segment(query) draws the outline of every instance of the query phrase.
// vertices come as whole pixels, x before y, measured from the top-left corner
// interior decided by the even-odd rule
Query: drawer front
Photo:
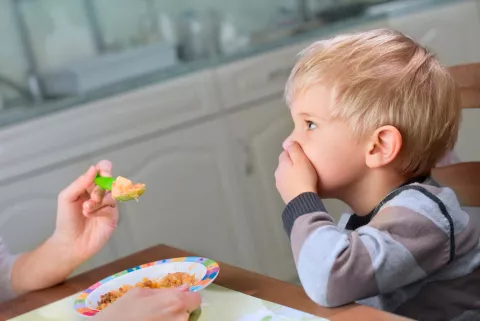
[[[216,76],[220,89],[221,97],[224,108],[233,108],[267,96],[283,93],[286,82],[293,66],[297,55],[308,43],[304,43],[241,61],[216,69]]]
[[[206,71],[136,90],[46,116],[24,123],[0,131],[0,165],[2,169],[0,180],[44,167],[60,161],[66,162],[70,159],[91,153],[97,150],[111,147],[164,129],[214,113],[220,110],[215,94],[212,71]]]

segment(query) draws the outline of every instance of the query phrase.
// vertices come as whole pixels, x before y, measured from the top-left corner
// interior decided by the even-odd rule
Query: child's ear
[[[366,165],[370,168],[377,168],[385,166],[393,162],[400,152],[402,144],[402,137],[398,129],[393,126],[387,125],[379,128],[375,131],[368,141],[366,159]]]

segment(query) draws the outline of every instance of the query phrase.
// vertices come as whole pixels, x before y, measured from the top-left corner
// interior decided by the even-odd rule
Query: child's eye
[[[314,122],[310,121],[306,121],[308,129],[311,130],[315,129],[316,127],[317,129],[317,126]]]

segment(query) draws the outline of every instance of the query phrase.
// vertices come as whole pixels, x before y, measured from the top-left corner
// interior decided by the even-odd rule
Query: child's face
[[[286,141],[292,140],[300,145],[314,167],[318,175],[319,181],[318,192],[321,197],[340,197],[358,182],[367,168],[365,161],[366,147],[353,134],[347,123],[339,120],[332,120],[330,115],[333,107],[333,97],[331,91],[321,86],[316,86],[295,98],[291,105],[291,113],[295,126],[293,131]]]

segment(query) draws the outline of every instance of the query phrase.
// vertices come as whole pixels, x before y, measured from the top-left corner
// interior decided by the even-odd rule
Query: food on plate
[[[195,285],[197,281],[194,274],[192,275],[188,273],[184,272],[177,272],[173,273],[170,273],[164,277],[159,280],[144,278],[139,282],[134,285],[122,285],[119,289],[111,291],[101,295],[100,300],[97,304],[98,304],[97,309],[102,310],[122,296],[127,292],[134,287],[152,288],[154,289],[179,287],[184,285],[191,286]]]
[[[120,176],[118,176],[112,184],[112,197],[117,200],[122,202],[131,200],[135,199],[136,200],[144,193],[146,186],[145,184],[138,183],[134,185],[132,181]]]

